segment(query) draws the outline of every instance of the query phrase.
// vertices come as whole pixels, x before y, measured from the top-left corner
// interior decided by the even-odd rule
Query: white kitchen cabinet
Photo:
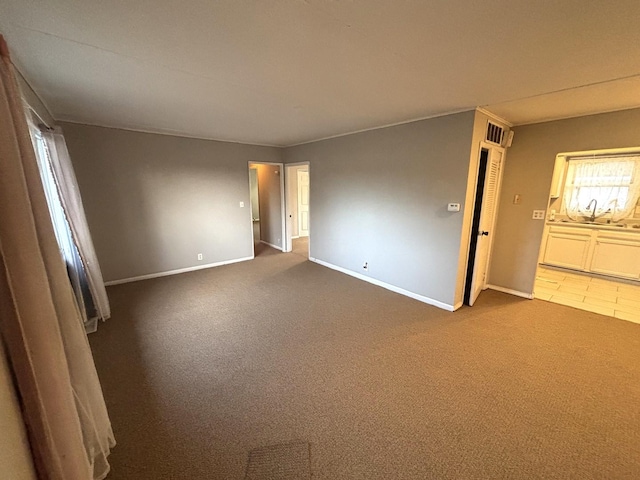
[[[594,247],[591,261],[589,271],[602,274],[615,276],[632,279],[640,279],[640,235],[635,234],[609,233],[599,232],[594,241]]]
[[[591,231],[577,228],[563,227],[551,227],[548,232],[546,242],[543,259],[543,263],[551,265],[580,270],[585,270],[587,265],[587,261],[591,239]]]
[[[547,265],[556,266],[576,270],[627,279],[640,280],[640,232],[619,231],[588,226],[566,226],[547,224],[545,232],[544,248],[541,253],[540,262]]]

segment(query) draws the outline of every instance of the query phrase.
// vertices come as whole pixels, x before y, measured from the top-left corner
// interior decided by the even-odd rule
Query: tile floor
[[[536,277],[534,292],[535,298],[565,305],[580,309],[634,322],[640,324],[640,283],[636,285],[583,275],[560,269],[555,269],[539,266]]]

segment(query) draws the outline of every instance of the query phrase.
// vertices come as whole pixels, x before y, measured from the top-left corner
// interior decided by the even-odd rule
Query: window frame
[[[556,157],[564,157],[565,161],[563,166],[564,170],[564,174],[562,180],[562,193],[560,196],[560,215],[570,216],[567,212],[567,188],[574,190],[575,186],[574,179],[570,174],[571,162],[578,162],[581,160],[588,160],[592,161],[602,158],[603,162],[609,161],[622,160],[629,157],[635,157],[640,156],[640,147],[625,148],[587,151],[565,152],[559,153]],[[627,197],[624,202],[628,203],[628,195],[640,180],[640,168],[636,162],[631,173],[631,180],[627,183],[618,183],[607,185],[609,187],[627,188]],[[613,211],[600,214],[598,218],[611,218],[613,215]],[[606,185],[600,186],[585,186],[588,188],[602,188]]]

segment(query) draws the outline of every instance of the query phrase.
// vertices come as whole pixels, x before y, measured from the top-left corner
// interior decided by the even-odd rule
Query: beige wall
[[[529,294],[532,293],[539,250],[542,238],[544,222],[531,219],[533,209],[546,209],[556,154],[563,152],[640,146],[640,109],[630,110],[516,127],[513,144],[507,155],[489,280],[491,284]],[[521,194],[522,204],[514,205],[512,200],[515,194]]]
[[[109,128],[63,123],[64,132],[77,177],[97,255],[106,281],[116,280],[250,257],[253,253],[248,167],[250,161],[280,161],[281,150],[274,148],[136,132]],[[197,261],[197,253],[203,253],[203,261]]]
[[[0,340],[0,478],[10,480],[31,480],[36,478],[30,450],[22,417],[3,344]]]
[[[259,198],[260,220],[260,239],[265,242],[278,247],[282,249],[282,195],[281,178],[282,174],[280,165],[272,165],[256,164],[251,166],[257,169]]]
[[[463,291],[468,237],[468,192],[465,187],[475,173],[476,151],[485,119],[478,111],[459,114],[356,134],[284,149],[191,139],[70,124],[63,124],[84,200],[90,226],[106,280],[114,280],[248,257],[252,252],[249,208],[239,209],[238,202],[249,204],[248,161],[314,162],[314,183],[311,195],[314,233],[311,256],[451,306],[459,303]],[[640,146],[640,109],[516,127],[514,142],[507,155],[488,283],[531,294],[544,222],[531,220],[533,209],[545,209],[556,153],[569,151]],[[265,241],[281,247],[283,242],[279,198],[273,202],[273,214],[262,224]],[[463,203],[462,214],[446,213],[447,202]],[[523,200],[518,206],[510,202],[516,192]],[[361,268],[365,260],[371,265],[367,272]],[[197,252],[205,255],[202,262],[196,261]],[[435,281],[432,272],[437,271],[441,281]],[[457,248],[455,259],[450,253]]]
[[[475,111],[462,113],[330,139],[285,149],[284,158],[287,163],[310,161],[311,181],[311,257],[372,278],[452,307],[455,299],[472,136]],[[462,203],[462,211],[454,214],[446,210],[449,202]],[[366,272],[362,267],[364,261],[370,264]]]

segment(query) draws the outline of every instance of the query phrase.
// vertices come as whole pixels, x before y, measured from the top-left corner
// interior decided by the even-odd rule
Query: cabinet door
[[[595,242],[595,246],[590,267],[590,271],[603,274],[632,279],[640,279],[640,237],[627,239],[602,236],[599,235]]]
[[[586,262],[590,244],[591,233],[579,230],[556,228],[551,228],[547,236],[543,263],[556,266],[580,270],[586,270]]]

